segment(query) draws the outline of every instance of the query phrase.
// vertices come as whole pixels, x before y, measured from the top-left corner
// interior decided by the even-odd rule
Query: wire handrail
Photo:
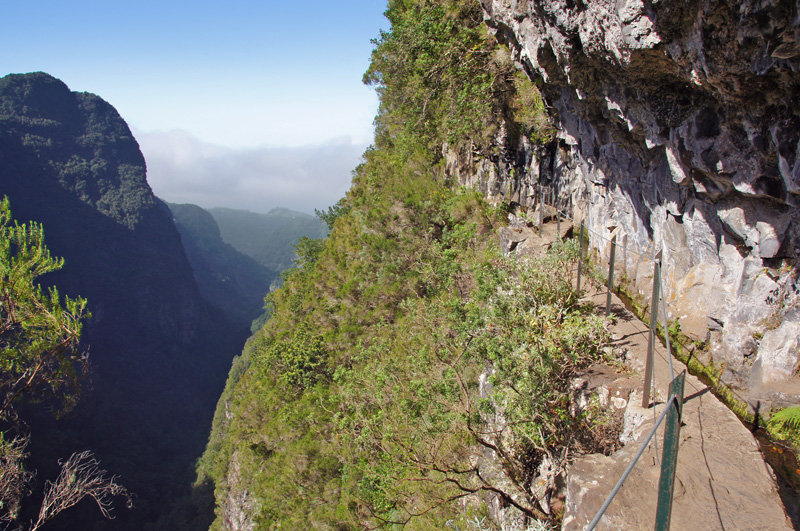
[[[661,477],[659,486],[656,525],[656,529],[668,529],[671,513],[672,495],[678,448],[678,436],[683,396],[683,372],[679,378],[675,378],[670,341],[665,292],[661,270],[661,250],[653,257],[629,249],[624,244],[625,262],[629,253],[654,263],[654,282],[651,300],[651,318],[643,396],[643,407],[650,407],[649,392],[651,385],[655,388],[653,346],[655,332],[658,322],[658,307],[660,303],[663,316],[665,343],[670,374],[669,398],[665,407],[633,458],[595,516],[586,529],[592,531],[602,518],[611,503],[631,473],[644,451],[649,446],[661,424],[670,412],[675,412],[667,426],[664,436],[664,457],[661,462]],[[609,262],[608,293],[606,315],[609,314],[614,283],[613,277],[616,245],[616,234],[610,239],[588,227],[582,221],[581,226],[578,277],[578,290],[580,285],[580,265],[583,260],[583,235],[586,230],[590,243],[592,233],[599,239],[611,243]],[[548,195],[553,203],[557,226],[557,237],[561,239],[560,216],[577,223],[566,211],[562,211],[560,199],[556,202],[555,189],[537,184],[539,195],[539,225],[540,231],[543,221],[544,206]],[[662,240],[662,249],[667,247]]]
[[[627,247],[627,239],[623,240],[623,253],[622,262],[627,266],[629,255],[638,257],[643,260],[653,262],[655,270],[654,275],[658,274],[658,296],[654,285],[654,292],[651,298],[651,342],[658,324],[657,309],[659,305],[663,316],[664,343],[672,383],[676,382],[669,323],[667,309],[664,279],[661,273],[662,263],[660,259],[661,252],[668,252],[674,256],[677,251],[667,244],[662,233],[660,249],[656,256],[651,256]],[[560,223],[562,217],[574,224],[579,223],[570,214],[575,212],[575,205],[572,195],[568,194],[564,197],[557,197],[555,187],[541,184],[535,184],[534,204],[539,203],[539,230],[542,226],[544,207],[550,197],[554,213],[555,217],[558,230],[558,239],[562,238]],[[710,386],[731,409],[743,420],[758,426],[760,402],[754,407],[726,382],[719,376],[706,375],[710,377]],[[611,238],[602,233],[592,229],[592,209],[586,209],[587,223],[581,221],[581,251],[578,270],[578,289],[580,289],[581,264],[583,260],[583,233],[585,232],[591,244],[595,242],[595,248],[600,250],[599,242],[611,243],[609,266],[607,316],[611,303],[611,294],[614,288],[613,275],[614,252],[618,228],[613,229]],[[667,529],[671,510],[671,486],[670,488],[670,501],[667,507],[663,509],[660,497],[656,524],[656,529]],[[602,509],[595,519],[599,521],[607,507],[622,485],[643,451],[643,446],[620,480]],[[643,408],[650,406],[648,389],[651,385],[655,391],[655,378],[648,381],[646,377]],[[665,414],[663,411],[644,445],[649,444],[657,427],[663,420]],[[795,283],[788,288],[800,294],[800,283]],[[674,404],[675,395],[670,393],[669,404]],[[648,363],[654,362],[652,353],[648,352]],[[667,463],[662,463],[662,477],[664,477],[664,467]],[[665,462],[666,460],[666,432],[665,434]],[[592,525],[588,529],[594,529],[595,521]],[[628,234],[623,228],[621,234]],[[672,426],[668,422],[667,430]],[[674,466],[674,455],[673,460],[670,466]],[[661,512],[666,510],[666,516]],[[674,353],[679,354],[680,349]]]
[[[729,384],[720,378],[716,378],[713,382],[715,388],[719,393],[723,390],[733,396],[742,404],[747,406],[747,415],[752,415],[752,421],[757,422],[758,411]],[[668,351],[668,360],[670,367],[670,375],[674,378],[674,368],[673,364],[668,323],[666,308],[664,286],[662,274],[660,288],[662,313],[664,317],[664,338]],[[555,187],[541,184],[536,184],[534,188],[538,191],[534,197],[536,201],[546,204],[544,190],[555,191]],[[632,254],[655,264],[659,262],[653,257],[626,247],[624,253]],[[590,228],[590,224],[584,223],[584,230],[589,233],[610,244],[611,239]],[[573,222],[578,223],[566,210],[554,206],[556,213]],[[670,251],[673,255],[676,251],[667,245],[662,239],[661,248]],[[591,211],[586,210],[590,221],[591,221]],[[797,287],[800,292],[800,282]]]
[[[672,395],[668,401],[665,408],[659,416],[654,425],[618,481],[586,529],[586,531],[592,531],[597,525],[635,466],[659,428],[676,399],[676,395]]]

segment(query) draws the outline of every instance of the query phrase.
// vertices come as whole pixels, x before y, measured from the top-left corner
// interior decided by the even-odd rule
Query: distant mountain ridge
[[[189,260],[199,287],[205,298],[220,309],[236,324],[249,329],[252,322],[263,312],[264,298],[278,272],[259,263],[253,258],[242,253],[223,240],[218,226],[211,213],[201,207],[191,204],[177,204],[167,203],[179,231]]]
[[[249,211],[226,208],[212,208],[208,210],[217,222],[223,240],[239,251],[251,257],[263,265],[275,271],[282,271],[294,266],[294,246],[301,237],[305,236],[312,239],[323,238],[327,235],[327,228],[324,222],[315,216],[283,208],[275,208],[265,215]]]
[[[169,209],[155,198],[146,180],[145,160],[128,126],[112,106],[93,94],[72,92],[59,80],[42,72],[10,75],[0,79],[0,194],[9,196],[13,216],[21,223],[34,220],[43,224],[46,243],[54,255],[66,258],[63,271],[43,277],[68,295],[87,297],[93,318],[86,324],[83,343],[90,351],[92,382],[73,413],[58,422],[47,416],[32,423],[35,454],[44,479],[56,460],[76,450],[93,449],[106,468],[137,496],[134,510],[117,509],[113,525],[102,521],[95,506],[80,506],[47,529],[77,530],[112,529],[123,531],[145,529],[201,529],[209,515],[196,508],[179,516],[162,517],[174,508],[182,487],[191,481],[193,461],[201,452],[216,399],[221,391],[233,355],[238,353],[247,334],[204,300]]]

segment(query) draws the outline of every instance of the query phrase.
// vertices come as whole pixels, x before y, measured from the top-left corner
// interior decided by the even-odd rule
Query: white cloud
[[[353,142],[349,139],[333,140],[322,144],[297,147],[267,147],[244,149],[234,149],[203,142],[183,131],[148,133],[134,131],[147,163],[148,181],[157,196],[171,203],[192,203],[204,207],[226,207],[266,212],[275,207],[284,207],[309,213],[332,205],[342,197],[350,186],[352,170],[359,164],[366,145]]]

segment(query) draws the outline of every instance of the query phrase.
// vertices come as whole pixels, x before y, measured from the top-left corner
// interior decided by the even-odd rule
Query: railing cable
[[[592,531],[596,526],[621,488],[623,484],[632,471],[641,456],[645,450],[669,411],[671,406],[676,399],[676,395],[672,395],[668,401],[665,408],[659,416],[646,438],[633,458],[595,516],[585,531]]]

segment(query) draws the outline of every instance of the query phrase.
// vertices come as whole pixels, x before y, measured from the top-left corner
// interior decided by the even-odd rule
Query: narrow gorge
[[[30,466],[41,470],[29,489],[38,492],[68,453],[90,449],[133,495],[131,510],[120,506],[107,521],[86,501],[46,525],[43,530],[385,530],[540,531],[583,529],[665,404],[669,356],[662,357],[653,401],[642,405],[643,346],[630,338],[649,333],[626,307],[646,321],[656,272],[653,259],[660,255],[665,319],[662,337],[699,378],[689,378],[678,466],[678,529],[791,529],[800,518],[797,458],[800,439],[800,3],[783,0],[390,0],[363,79],[379,98],[373,143],[364,153],[344,198],[314,217],[277,207],[267,214],[163,202],[150,188],[143,154],[130,128],[110,103],[41,72],[0,77],[0,180],[15,220],[42,223],[48,248],[66,264],[43,283],[89,301],[81,347],[89,352],[91,371],[75,409],[56,419],[37,403],[24,404],[24,423],[2,418],[3,434],[30,434]],[[652,446],[599,530],[651,527],[660,450]],[[617,272],[612,316],[599,305],[610,264]],[[36,516],[33,502],[18,513],[1,506],[13,529]],[[753,433],[774,456],[782,453],[786,470],[770,469]],[[544,189],[561,214],[541,203]]]

